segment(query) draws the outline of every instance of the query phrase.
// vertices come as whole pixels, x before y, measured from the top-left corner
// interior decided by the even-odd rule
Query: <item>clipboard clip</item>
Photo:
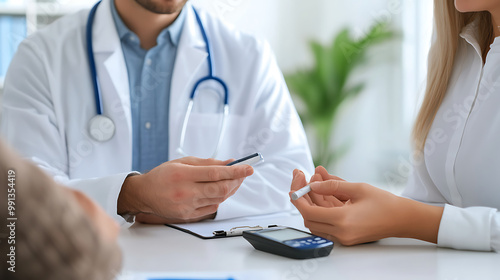
[[[241,236],[243,232],[243,231],[254,230],[258,230],[273,227],[277,227],[277,225],[270,225],[266,227],[258,226],[259,225],[255,226],[241,226],[232,228],[228,231],[222,230],[214,231],[213,234],[216,237],[221,237],[226,236],[224,237],[235,236]]]

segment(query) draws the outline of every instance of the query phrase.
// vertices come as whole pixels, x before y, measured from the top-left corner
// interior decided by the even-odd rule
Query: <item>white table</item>
[[[204,271],[209,272],[246,271],[263,270],[276,272],[272,279],[294,280],[317,279],[481,279],[500,279],[500,254],[489,252],[475,252],[438,248],[433,244],[415,240],[391,238],[368,244],[346,247],[336,244],[329,257],[305,260],[296,260],[257,251],[242,237],[236,237],[208,240],[204,240],[163,225],[151,225],[135,224],[128,228],[122,228],[119,240],[124,256],[123,271],[148,272],[181,272]],[[300,216],[294,216],[292,220],[286,221],[286,225],[303,228]]]

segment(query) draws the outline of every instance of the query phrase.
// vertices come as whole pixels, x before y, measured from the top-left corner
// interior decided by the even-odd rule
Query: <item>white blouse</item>
[[[438,246],[469,250],[500,251],[500,212],[496,211],[500,208],[500,37],[496,38],[483,66],[482,52],[476,37],[477,23],[472,23],[465,27],[460,35],[460,40],[453,71],[447,93],[433,123],[426,142],[423,157],[413,154],[414,169],[403,195],[419,201],[445,206],[439,229]]]

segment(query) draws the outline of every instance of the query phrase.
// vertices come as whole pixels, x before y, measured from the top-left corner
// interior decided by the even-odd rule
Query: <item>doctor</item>
[[[237,31],[183,0],[104,0],[91,10],[64,17],[26,39],[20,46],[12,62],[5,81],[1,132],[13,146],[61,182],[86,193],[101,204],[115,219],[131,221],[135,215],[139,221],[158,223],[195,221],[215,217],[219,219],[289,210],[286,194],[291,179],[288,174],[297,167],[312,171],[312,162],[305,134],[269,45]],[[225,166],[230,158],[238,158],[254,152],[262,152],[266,161],[254,171],[250,166]]]

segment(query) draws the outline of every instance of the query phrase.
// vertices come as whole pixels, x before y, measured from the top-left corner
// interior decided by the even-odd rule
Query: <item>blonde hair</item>
[[[472,21],[477,20],[479,33],[478,36],[480,45],[483,52],[484,58],[494,37],[491,16],[490,12],[480,12],[462,13],[455,9],[454,0],[434,0],[435,40],[429,52],[429,61],[425,96],[413,129],[413,138],[416,150],[423,150],[430,129],[439,108],[445,96],[452,72],[459,42],[459,35],[463,28]]]

